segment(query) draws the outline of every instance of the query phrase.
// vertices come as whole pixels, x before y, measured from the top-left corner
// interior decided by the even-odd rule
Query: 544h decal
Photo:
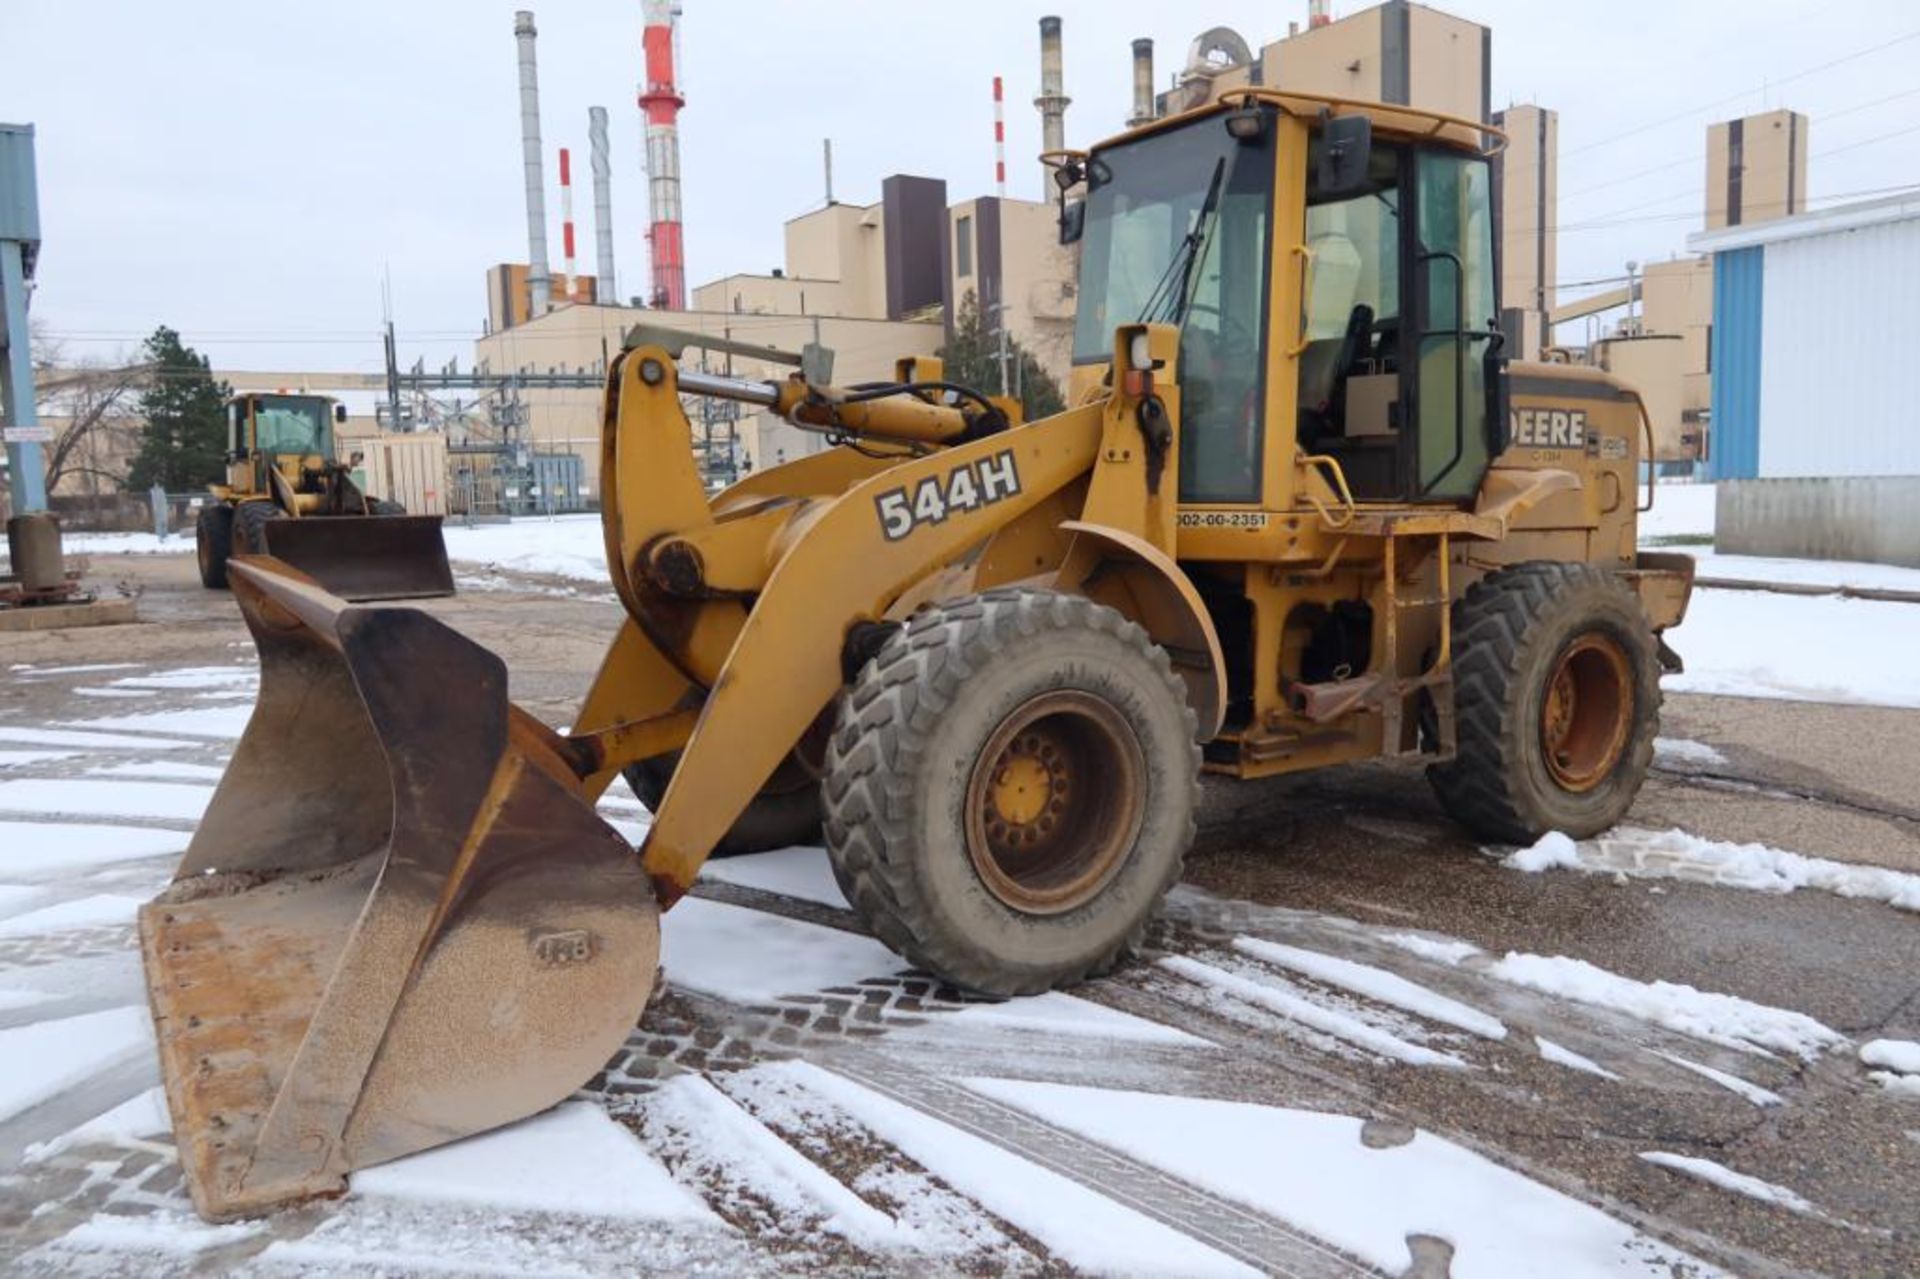
[[[943,474],[925,477],[911,487],[897,487],[874,498],[883,534],[888,542],[901,540],[923,524],[939,524],[951,515],[968,513],[1020,493],[1021,485],[1013,449],[1005,449],[986,459],[957,466]]]

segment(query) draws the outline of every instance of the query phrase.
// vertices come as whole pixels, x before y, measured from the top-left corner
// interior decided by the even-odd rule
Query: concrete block
[[[23,632],[127,623],[136,621],[136,601],[131,598],[101,599],[86,603],[0,608],[0,632]]]

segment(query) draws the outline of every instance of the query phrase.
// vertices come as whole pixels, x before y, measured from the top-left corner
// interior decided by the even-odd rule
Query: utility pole
[[[29,283],[32,279],[40,242],[38,219],[33,125],[0,124],[0,418],[3,422],[12,512],[15,516],[47,509],[43,445],[50,437],[50,430],[38,423],[27,312]]]

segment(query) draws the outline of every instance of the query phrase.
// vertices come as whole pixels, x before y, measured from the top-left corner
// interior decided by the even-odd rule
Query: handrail
[[[1639,391],[1633,387],[1627,389],[1636,404],[1644,430],[1646,449],[1644,460],[1647,468],[1647,492],[1645,505],[1636,505],[1637,513],[1649,512],[1653,508],[1657,469],[1654,456],[1655,443],[1650,414]]]
[[[1311,318],[1310,303],[1313,280],[1315,254],[1307,244],[1296,244],[1290,250],[1290,255],[1300,257],[1299,336],[1286,352],[1288,358],[1296,358],[1307,350],[1311,343]]]
[[[1326,525],[1333,530],[1343,528],[1351,523],[1357,513],[1357,506],[1338,460],[1332,456],[1323,454],[1311,455],[1301,454],[1296,458],[1299,465],[1322,468],[1327,474],[1329,486],[1335,490],[1344,508],[1337,518],[1334,511],[1315,494],[1308,490],[1304,495]]]
[[[1430,122],[1424,136],[1435,137],[1445,128],[1456,127],[1477,133],[1483,140],[1479,146],[1484,156],[1491,156],[1505,149],[1509,138],[1504,130],[1482,121],[1412,106],[1336,96],[1249,86],[1225,90],[1210,106],[1264,101],[1291,116],[1305,114],[1290,109],[1289,101],[1311,103],[1323,108],[1358,110],[1399,116]]]

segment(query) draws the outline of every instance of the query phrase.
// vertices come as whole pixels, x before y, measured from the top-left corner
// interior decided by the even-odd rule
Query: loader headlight
[[[1131,336],[1128,347],[1128,364],[1135,369],[1150,370],[1153,366],[1149,335],[1146,331],[1140,331]]]

